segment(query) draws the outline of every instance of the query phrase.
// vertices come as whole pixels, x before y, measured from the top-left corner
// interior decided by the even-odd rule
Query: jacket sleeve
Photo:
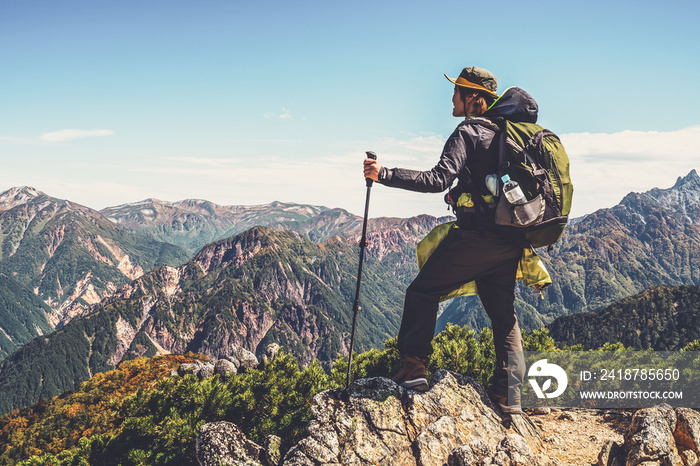
[[[464,138],[458,127],[446,142],[441,157],[437,164],[430,171],[419,171],[402,168],[382,169],[379,178],[381,184],[391,187],[395,187],[412,191],[431,193],[441,192],[450,187],[466,163],[467,151]]]

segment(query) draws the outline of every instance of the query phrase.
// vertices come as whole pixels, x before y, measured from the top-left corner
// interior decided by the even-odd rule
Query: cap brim
[[[498,94],[484,87],[474,83],[469,82],[463,78],[459,77],[456,79],[451,78],[446,74],[443,75],[451,82],[457,86],[467,88],[473,89],[484,92],[494,98],[499,98]]]

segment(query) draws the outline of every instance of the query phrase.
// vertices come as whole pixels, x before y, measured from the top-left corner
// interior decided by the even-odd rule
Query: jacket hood
[[[482,116],[493,119],[501,117],[510,121],[517,122],[536,123],[538,115],[538,105],[532,96],[525,91],[517,87],[512,87],[505,90],[501,96],[496,100]]]

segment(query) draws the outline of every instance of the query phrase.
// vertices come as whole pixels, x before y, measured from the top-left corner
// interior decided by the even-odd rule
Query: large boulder
[[[223,377],[237,374],[237,368],[235,364],[227,359],[221,359],[216,362],[214,369],[214,373],[219,375]]]
[[[478,464],[483,458],[492,457],[495,452],[493,446],[478,439],[453,449],[448,459],[448,466],[470,466]]]
[[[226,358],[236,366],[238,373],[243,372],[248,369],[256,368],[260,363],[254,353],[232,343],[231,348],[231,354]]]
[[[275,343],[270,343],[272,344],[267,345],[265,352],[263,356],[263,361],[265,364],[270,363],[276,358],[281,346]]]
[[[624,448],[612,440],[606,441],[598,455],[598,461],[596,466],[624,466]]]
[[[527,442],[520,434],[511,433],[506,435],[501,441],[494,451],[492,447],[480,440],[475,440],[465,445],[460,446],[453,450],[448,459],[448,466],[494,466],[498,465],[507,466],[539,466],[540,462]]]
[[[318,464],[351,465],[445,465],[455,449],[469,449],[461,457],[452,459],[452,464],[465,464],[466,459],[487,464],[488,458],[501,452],[500,456],[515,457],[523,460],[520,464],[535,464],[533,449],[539,449],[540,441],[528,430],[513,438],[507,437],[510,432],[504,425],[503,420],[493,409],[482,387],[473,379],[446,371],[436,371],[431,389],[426,392],[407,391],[388,379],[382,378],[361,379],[351,384],[347,391],[339,389],[322,392],[315,397],[312,408],[313,418],[308,427],[309,436],[298,443],[285,456],[283,465],[314,465]],[[521,448],[524,441],[528,448]]]
[[[696,453],[700,453],[700,414],[695,410],[687,408],[677,408],[676,413],[677,417],[676,428],[674,432],[674,437],[679,448],[686,450],[691,450]]]
[[[661,461],[666,457],[678,453],[673,435],[676,425],[676,416],[673,408],[667,405],[661,405],[638,410],[633,417],[629,428],[625,435],[625,442],[628,465],[636,465],[644,462]]]
[[[184,363],[180,364],[177,370],[177,374],[184,377],[185,375],[189,373],[197,375],[201,368],[202,364],[201,362],[197,361],[194,363]]]
[[[247,439],[243,432],[234,424],[224,421],[204,424],[200,429],[196,444],[196,455],[200,466],[223,466],[227,465],[236,466],[267,466],[260,461],[264,458],[264,451],[260,446]]]
[[[647,466],[658,465],[697,466],[700,455],[700,413],[692,409],[686,408],[673,408],[665,403],[653,407],[637,410],[634,414],[631,422],[624,436],[624,445],[619,445],[612,441],[605,444],[598,456],[598,466]]]
[[[215,366],[212,362],[208,362],[201,365],[196,375],[200,380],[204,380],[205,379],[213,376],[215,372]]]

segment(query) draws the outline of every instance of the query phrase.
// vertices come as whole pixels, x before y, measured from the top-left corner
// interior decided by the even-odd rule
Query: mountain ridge
[[[276,201],[266,204],[246,206],[235,205],[223,206],[201,199],[189,199],[173,202],[150,199],[102,209],[101,213],[114,223],[121,225],[137,233],[176,244],[195,252],[208,243],[227,237],[233,236],[254,226],[266,226],[278,229],[299,229],[304,231],[303,224],[312,218],[317,217],[329,211],[336,211],[342,216],[341,209],[331,209],[326,207],[287,203]],[[328,235],[316,238],[310,234],[317,241],[328,239]],[[351,215],[343,211],[346,217]]]
[[[607,343],[622,343],[625,347],[639,350],[676,351],[695,341],[700,340],[700,328],[696,325],[700,318],[700,309],[697,304],[700,300],[700,286],[690,285],[681,287],[658,286],[647,289],[640,293],[594,311],[559,317],[547,326],[550,336],[559,344],[567,346],[580,345],[587,350],[600,347]]]
[[[109,370],[122,361],[142,356],[193,351],[216,357],[230,356],[233,345],[261,353],[268,343],[280,344],[307,365],[315,358],[327,366],[340,354],[347,352],[357,258],[353,245],[334,239],[318,245],[297,231],[274,231],[265,227],[255,227],[234,237],[221,240],[205,247],[188,263],[178,267],[161,266],[129,283],[53,334],[34,339],[0,363],[0,411],[6,411],[70,389],[93,374]],[[398,330],[403,286],[390,270],[369,262],[365,266],[367,280],[362,304],[364,317],[358,322],[356,348],[360,350],[380,346]]]
[[[112,224],[97,211],[73,202],[52,197],[34,188],[24,186],[7,190],[0,194],[0,272],[5,274],[45,302],[51,310],[44,316],[52,328],[59,327],[122,285],[139,276],[159,263],[178,264],[189,259],[182,248],[140,236]],[[23,338],[15,341],[15,345],[3,346],[0,357],[29,340]],[[40,335],[28,319],[24,329],[34,337]]]
[[[253,350],[269,342],[281,344],[306,363],[316,356],[327,362],[346,349],[348,316],[354,292],[359,219],[340,209],[318,208],[319,215],[295,205],[287,213],[289,222],[275,230],[257,226],[237,236],[220,239],[200,249],[201,256],[180,267],[162,266],[123,286],[126,291],[107,296],[100,305],[85,306],[79,314],[103,321],[102,350],[93,351],[94,341],[80,343],[92,360],[75,372],[77,381],[102,367],[110,367],[124,358],[193,350],[216,356],[224,354],[227,343],[235,343]],[[537,329],[563,315],[596,309],[656,285],[700,285],[700,224],[693,219],[699,203],[693,195],[700,179],[694,170],[671,188],[643,193],[630,193],[620,204],[588,215],[571,224],[551,253],[541,252],[555,281],[542,296],[527,289],[518,289],[517,308],[523,329]],[[415,244],[443,219],[420,215],[409,219],[389,218],[371,219],[363,285],[363,309],[360,347],[368,348],[393,335],[400,319],[404,289],[416,274]],[[486,317],[478,314],[477,298],[447,303],[439,319],[438,332],[449,322],[468,325],[477,330],[489,325]],[[301,225],[327,241],[319,242],[293,228]],[[49,341],[43,336],[31,351]],[[275,209],[287,209],[287,204],[272,204]],[[249,222],[259,214],[247,212]],[[269,242],[244,241],[257,237]],[[75,333],[93,335],[95,330]],[[224,266],[233,259],[235,267]]]

